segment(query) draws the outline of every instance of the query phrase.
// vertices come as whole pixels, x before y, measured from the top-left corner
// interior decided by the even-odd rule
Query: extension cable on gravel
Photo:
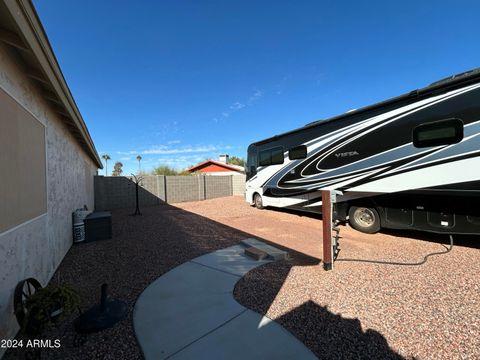
[[[354,262],[358,262],[373,263],[390,265],[411,266],[417,266],[422,265],[426,262],[429,257],[436,255],[440,255],[449,253],[453,248],[453,236],[449,234],[450,242],[450,246],[445,250],[447,251],[438,252],[434,252],[426,255],[422,261],[415,263],[394,262],[384,261],[373,260],[363,259],[337,259],[336,261]]]

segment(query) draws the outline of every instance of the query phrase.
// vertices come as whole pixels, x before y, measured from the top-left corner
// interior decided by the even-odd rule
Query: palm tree
[[[106,160],[105,161],[105,176],[107,176],[108,170],[108,160],[110,160],[111,159],[109,155],[108,154],[104,154],[103,156],[102,154],[102,159]]]
[[[138,160],[139,164],[139,175],[141,170],[140,162],[142,159],[143,158],[139,155],[135,158]]]

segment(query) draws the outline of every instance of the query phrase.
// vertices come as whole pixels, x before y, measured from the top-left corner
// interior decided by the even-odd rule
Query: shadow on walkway
[[[333,313],[326,307],[321,306],[312,301],[308,301],[279,317],[274,319],[292,333],[309,348],[319,359],[392,359],[397,360],[406,359],[389,347],[388,342],[381,333],[371,329],[363,331],[359,319],[349,319]],[[273,303],[287,278],[293,266],[320,266],[314,261],[301,255],[290,261],[277,262],[274,266],[266,265],[249,273],[237,283],[234,293],[235,298],[243,305],[261,314],[266,314]]]
[[[54,285],[70,285],[78,290],[82,299],[81,309],[85,310],[98,301],[101,283],[109,283],[110,296],[127,301],[131,311],[139,295],[151,282],[175,267],[198,256],[237,244],[243,239],[253,237],[272,245],[269,241],[168,204],[164,203],[158,206],[141,207],[142,216],[131,216],[134,209],[112,210],[113,239],[80,244],[72,246],[54,275],[50,283]],[[346,358],[376,358],[401,359],[396,353],[389,349],[387,342],[381,334],[372,331],[362,332],[359,321],[342,318],[310,301],[295,309],[276,320],[305,344],[318,356],[325,359]],[[84,345],[79,347],[75,343],[71,318],[59,328],[44,335],[45,339],[56,339],[63,334],[61,349],[46,349],[42,351],[42,358],[49,359],[61,358],[78,359],[100,358],[105,359],[141,359],[142,355],[137,344],[132,325],[132,314],[130,310],[128,318],[111,329],[90,335]],[[286,279],[292,266],[318,266],[319,259],[287,249],[294,258],[290,261],[283,261],[279,272],[274,277],[268,276],[262,278],[262,271],[256,273],[257,291],[264,293],[258,298],[251,292],[238,296],[242,299],[242,304],[262,314],[266,313]],[[17,359],[21,354],[21,349],[8,351],[4,359]],[[245,290],[241,279],[234,290],[236,294]],[[264,272],[272,271],[268,266],[263,266]]]

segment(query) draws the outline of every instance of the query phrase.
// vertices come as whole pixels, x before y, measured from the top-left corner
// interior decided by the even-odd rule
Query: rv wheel
[[[257,194],[254,195],[254,204],[256,208],[260,209],[264,209],[263,203],[261,195],[257,193]]]
[[[357,230],[366,233],[374,234],[380,230],[380,218],[378,212],[373,208],[351,206],[349,210],[349,222],[352,227]]]

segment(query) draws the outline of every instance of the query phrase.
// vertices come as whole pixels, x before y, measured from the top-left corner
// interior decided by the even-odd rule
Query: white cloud
[[[291,77],[290,75],[286,75],[282,77],[282,78],[279,82],[275,84],[273,88],[275,92],[277,95],[281,95],[284,91],[288,82]]]
[[[162,165],[167,165],[173,167],[177,169],[184,169],[193,165],[195,165],[209,158],[216,158],[208,156],[196,154],[194,155],[184,155],[168,156],[164,156],[157,158],[155,162],[155,166]]]
[[[179,140],[170,140],[172,141],[168,141],[167,144],[171,145],[172,144],[178,144],[182,142]]]
[[[142,164],[142,169],[148,169],[149,167],[161,165],[168,165],[180,170],[192,165],[196,164],[207,159],[216,159],[220,153],[234,148],[229,145],[218,144],[182,145],[177,145],[182,142],[178,140],[173,140],[170,145],[159,144],[148,149],[129,151],[118,151],[117,154],[125,154],[127,155],[119,159],[125,161],[133,167],[138,165],[135,156],[141,154],[143,158],[141,162]],[[161,155],[157,158],[155,155]]]
[[[246,105],[239,102],[236,102],[230,106],[230,109],[233,111],[237,111],[245,107]]]
[[[151,151],[149,150],[134,150],[130,151],[117,151],[117,154],[122,155],[132,155],[147,154],[149,153],[145,151]],[[167,150],[169,146],[161,144],[160,145],[156,145],[155,147],[150,150],[152,151],[156,151]]]
[[[116,153],[120,155],[131,155],[138,154],[141,152],[137,151],[117,151]]]
[[[173,148],[159,147],[155,147],[151,149],[142,151],[142,154],[171,154],[194,153],[203,153],[216,151],[221,149],[214,145],[207,145],[205,146],[197,146],[195,147],[189,146],[181,148]]]
[[[253,95],[250,96],[247,103],[248,103],[249,107],[250,106],[264,96],[264,92],[260,90],[256,90]]]
[[[230,105],[228,109],[222,112],[221,113],[221,117],[225,119],[230,117],[230,115],[239,111],[247,107],[247,106],[251,106],[264,95],[264,92],[260,90],[255,90],[253,94],[249,96],[247,101],[245,102],[236,101],[232,104]],[[212,120],[215,124],[219,122],[219,117],[213,117]]]

